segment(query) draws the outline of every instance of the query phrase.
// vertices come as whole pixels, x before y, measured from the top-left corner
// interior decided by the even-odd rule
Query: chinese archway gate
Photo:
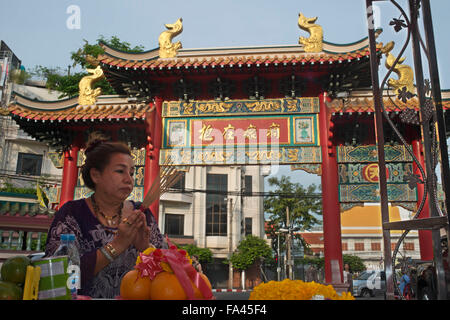
[[[170,53],[159,48],[142,53],[123,53],[101,43],[105,53],[97,57],[98,65],[97,70],[103,74],[117,92],[117,96],[94,96],[94,103],[80,104],[80,97],[54,102],[37,102],[16,94],[9,110],[13,118],[25,132],[64,153],[63,178],[59,204],[85,196],[88,191],[80,180],[77,168],[84,162],[82,150],[90,131],[104,131],[114,140],[126,141],[135,151],[136,173],[136,186],[130,198],[141,200],[159,173],[160,165],[190,166],[203,165],[255,165],[270,164],[289,165],[321,175],[323,207],[323,224],[326,283],[343,283],[340,212],[355,205],[379,201],[379,192],[374,113],[374,104],[371,89],[369,40],[366,38],[351,44],[334,44],[314,39],[322,31],[317,24],[305,28],[312,34],[310,38],[300,37],[300,44],[293,45],[240,48],[182,49],[174,43]],[[392,204],[414,209],[417,204],[417,191],[409,189],[403,177],[414,170],[411,159],[392,134],[385,133],[389,200]],[[405,125],[401,128],[418,157],[423,159],[420,133],[414,124]],[[394,106],[386,96],[386,105],[394,121],[399,121],[399,112],[403,108],[417,108],[417,102],[413,99],[406,104],[396,98]],[[430,255],[429,235],[420,234],[422,256]],[[383,59],[383,46],[380,42],[377,46],[377,60]],[[157,201],[150,208],[157,219],[159,205]],[[171,41],[163,32],[159,41]],[[449,107],[448,101],[444,99],[444,110]]]

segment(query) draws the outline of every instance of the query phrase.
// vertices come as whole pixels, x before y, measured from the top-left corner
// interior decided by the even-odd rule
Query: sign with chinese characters
[[[367,145],[365,146],[338,146],[337,151],[339,186],[339,197],[341,203],[380,202],[378,156],[376,145]],[[408,186],[407,177],[413,173],[413,169],[412,158],[404,145],[385,145],[386,169],[388,200],[406,208],[411,208],[417,202],[417,189],[412,189]]]
[[[162,148],[160,154],[160,163],[164,163],[170,156],[172,165],[237,164],[242,165],[250,163],[255,164],[292,164],[321,163],[321,154],[319,144],[318,119],[319,105],[318,98],[297,98],[289,99],[242,100],[218,101],[168,102],[163,104],[163,135]]]
[[[226,145],[230,144],[235,145],[256,145],[261,143],[270,144],[279,144],[290,145],[289,128],[290,126],[288,118],[257,118],[245,119],[225,118],[223,119],[197,119],[191,120],[190,125],[191,130],[190,141],[192,146],[209,146]]]
[[[164,118],[164,131],[163,148],[190,147],[237,146],[259,146],[263,145],[268,146],[272,145],[287,146],[301,145],[308,146],[318,146],[318,122],[317,115],[304,115],[300,116],[255,117],[241,118],[236,117],[206,118],[194,118],[180,119]]]
[[[306,147],[272,147],[267,149],[263,148],[228,148],[224,147],[212,148],[184,148],[162,149],[160,153],[160,163],[168,163],[168,159],[172,160],[170,165],[184,166],[193,165],[257,165],[270,164],[274,165],[312,163],[321,164],[321,149],[317,146],[310,146]]]
[[[318,120],[317,115],[303,115],[295,116],[288,115],[284,116],[268,116],[264,117],[250,116],[246,118],[238,117],[226,117],[214,118],[210,117],[194,118],[164,118],[164,125],[163,150],[173,150],[173,154],[181,155],[180,149],[185,153],[191,150],[196,155],[190,164],[183,155],[184,161],[177,164],[182,165],[197,164],[205,162],[197,159],[209,159],[211,163],[222,162],[229,163],[230,159],[240,162],[258,159],[258,162],[270,159],[277,161],[289,159],[286,163],[307,163],[308,156],[297,157],[295,161],[287,155],[294,150],[304,154],[312,151],[314,147],[318,149]],[[215,158],[223,151],[228,153],[223,159]],[[315,164],[320,162],[316,155],[311,155]],[[286,156],[279,155],[280,148],[284,148]],[[259,155],[252,157],[253,151],[248,150],[259,150]],[[242,150],[247,152],[247,156],[242,156],[246,153],[236,153]],[[200,150],[204,156],[198,156]],[[231,149],[234,155],[228,155]],[[269,150],[266,155],[264,150]]]
[[[250,115],[279,114],[310,114],[319,113],[320,106],[318,97],[307,97],[303,98],[270,99],[258,100],[239,100],[217,101],[195,101],[189,102],[177,101],[163,102],[162,117],[184,117],[211,116],[242,115],[246,116]]]
[[[377,163],[339,163],[338,165],[339,183],[346,184],[357,184],[374,183],[378,184],[379,180],[379,169]],[[412,173],[412,163],[406,162],[391,162],[386,164],[386,175],[388,183],[405,183],[405,177]]]

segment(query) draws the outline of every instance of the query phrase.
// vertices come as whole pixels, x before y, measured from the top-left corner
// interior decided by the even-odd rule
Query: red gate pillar
[[[432,234],[431,230],[419,230],[419,240],[421,260],[433,260],[433,253]],[[413,153],[418,160],[423,169],[426,170],[425,166],[423,150],[423,146],[419,139],[412,140]],[[427,196],[424,206],[418,218],[430,218],[429,203],[429,197]],[[418,198],[417,207],[418,207],[424,195],[424,184],[417,184],[417,194]],[[415,162],[413,162],[413,173],[419,175],[421,178],[422,176],[419,169]]]
[[[144,197],[150,189],[153,183],[160,173],[159,159],[162,137],[162,105],[163,99],[160,97],[155,97],[155,109],[150,116],[153,118],[149,121],[150,128],[148,129],[151,136],[151,141],[147,144],[146,149],[146,155],[144,179]],[[159,215],[159,198],[150,205],[150,209],[155,217],[156,221],[158,221]]]
[[[343,283],[342,262],[341,227],[338,180],[338,171],[336,153],[336,147],[328,144],[331,132],[330,129],[330,114],[325,103],[326,95],[323,93],[319,95],[320,105],[319,122],[320,140],[322,155],[322,173],[321,177],[322,191],[323,221],[324,248],[325,268],[325,283]]]
[[[60,208],[67,202],[73,200],[75,187],[77,183],[78,173],[77,161],[79,148],[79,147],[75,145],[68,151],[64,152],[64,157],[63,174],[59,207]]]

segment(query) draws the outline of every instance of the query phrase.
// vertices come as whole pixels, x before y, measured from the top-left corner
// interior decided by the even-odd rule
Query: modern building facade
[[[212,166],[214,167],[192,167],[187,171],[177,187],[181,187],[181,192],[167,192],[160,198],[159,224],[162,231],[172,237],[180,243],[193,243],[200,247],[209,248],[213,251],[215,258],[226,258],[230,248],[230,236],[233,251],[245,235],[252,234],[259,237],[264,237],[263,197],[252,197],[253,192],[257,193],[262,192],[264,187],[260,166],[244,166],[222,167]],[[231,225],[229,218],[231,213]]]

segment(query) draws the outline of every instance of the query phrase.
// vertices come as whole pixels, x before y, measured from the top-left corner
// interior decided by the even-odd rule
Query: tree
[[[104,52],[103,48],[98,44],[101,42],[114,49],[125,52],[143,52],[144,48],[143,46],[139,45],[132,48],[130,43],[120,40],[117,36],[113,36],[109,39],[107,39],[101,34],[97,40],[97,44],[91,44],[86,40],[84,40],[85,44],[75,52],[71,52],[71,58],[73,62],[73,67],[80,66],[83,68],[91,68],[95,67],[89,59],[88,56],[97,57]]]
[[[358,273],[363,271],[366,270],[366,266],[361,258],[357,256],[344,254],[343,257],[343,265],[348,264],[352,273]],[[308,258],[310,257],[305,257],[300,259],[296,259],[296,263],[313,265],[315,268],[319,270],[324,268],[324,258],[322,257],[316,257]]]
[[[260,238],[253,235],[249,235],[241,241],[237,247],[237,249],[232,255],[229,261],[224,262],[227,263],[231,263],[234,268],[240,270],[246,270],[257,261],[262,258],[265,259],[272,259],[272,251],[270,247],[265,240]]]
[[[322,257],[302,257],[304,258],[295,259],[295,264],[305,264],[312,265],[318,270],[320,270],[324,268],[324,258]]]
[[[23,69],[15,69],[11,71],[11,75],[10,78],[13,83],[23,85],[21,84],[25,84],[26,81],[32,77],[32,75]]]
[[[79,89],[78,84],[81,79],[89,73],[83,72],[77,72],[69,74],[59,67],[54,67],[52,68],[40,66],[36,66],[33,71],[32,74],[37,77],[46,80],[46,87],[50,90],[61,92],[60,96],[57,98],[72,97],[78,95]],[[96,58],[105,52],[99,43],[102,42],[115,49],[126,52],[142,52],[144,48],[143,46],[138,46],[132,47],[128,42],[122,41],[117,37],[113,36],[109,39],[104,38],[101,34],[98,40],[97,38],[97,44],[90,44],[86,39],[83,46],[77,50],[71,53],[72,67],[80,66],[82,69],[95,68],[96,66]],[[114,94],[116,93],[109,83],[106,79],[101,79],[95,83],[94,88],[100,87],[103,94]]]
[[[300,230],[309,230],[312,226],[322,223],[312,214],[320,215],[322,212],[321,195],[316,193],[318,187],[314,184],[304,188],[300,183],[291,183],[290,177],[282,176],[280,179],[273,177],[268,180],[269,186],[276,186],[275,190],[269,192],[269,195],[264,198],[264,211],[269,214],[269,220],[267,220],[269,237],[273,238],[272,247],[276,252],[278,243],[277,234],[280,228],[286,228],[291,227]],[[293,237],[299,240],[306,249],[308,245],[300,235],[294,233]],[[285,243],[285,236],[280,236],[280,250],[284,251]],[[286,219],[286,208],[289,207],[290,222],[291,226],[287,226]]]
[[[348,264],[352,273],[358,273],[363,271],[366,270],[366,267],[363,261],[360,257],[352,255],[348,255],[344,254],[343,257],[343,265]]]
[[[202,248],[195,246],[197,245],[190,244],[188,245],[180,246],[180,248],[186,251],[187,251],[190,256],[194,255],[198,256],[198,258],[199,262],[203,263],[207,263],[212,262],[212,255],[213,257],[212,251],[208,248]]]
[[[58,97],[59,99],[67,97],[72,97],[77,95],[79,91],[78,85],[80,81],[87,73],[81,72],[75,73],[68,75],[64,75],[64,71],[60,67],[52,68],[45,67],[38,65],[33,70],[33,75],[46,81],[46,86],[49,90],[53,90],[57,91],[61,93]],[[107,93],[111,93],[112,88],[108,89],[106,88]],[[105,90],[103,87],[101,91]]]

